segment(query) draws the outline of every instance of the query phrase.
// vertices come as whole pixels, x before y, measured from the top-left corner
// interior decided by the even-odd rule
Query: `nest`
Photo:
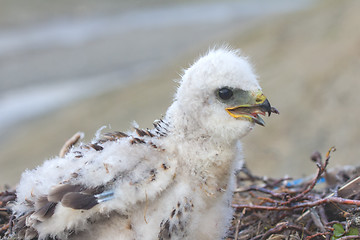
[[[12,214],[11,210],[10,209],[7,205],[16,199],[16,195],[15,190],[9,190],[7,186],[5,191],[4,192],[0,192],[0,238],[2,238],[10,232],[11,232]]]
[[[268,239],[277,240],[284,239],[295,240],[300,239],[313,240],[324,239],[339,240],[360,239],[359,231],[360,223],[360,175],[360,167],[344,167],[340,169],[326,170],[331,155],[329,154],[336,149],[331,147],[323,161],[321,154],[316,151],[311,157],[317,167],[317,172],[315,176],[297,180],[286,178],[275,179],[255,176],[244,166],[237,174],[237,188],[234,194],[232,205],[234,209],[234,216],[226,240],[253,240]],[[15,200],[16,196],[15,191],[9,189],[0,193],[0,238],[6,238],[12,230],[13,216],[8,204]]]
[[[329,239],[333,240],[360,239],[359,231],[360,223],[360,175],[360,167],[344,167],[340,169],[326,170],[331,154],[336,148],[330,148],[324,161],[320,153],[316,152],[311,156],[311,160],[315,162],[317,167],[317,172],[315,176],[297,180],[293,180],[289,178],[273,179],[268,179],[264,177],[253,176],[246,167],[240,170],[238,177],[238,187],[234,194],[232,206],[235,210],[233,221],[227,239],[244,240],[251,240],[270,239],[274,240],[285,239],[297,240],[301,239],[312,240]]]

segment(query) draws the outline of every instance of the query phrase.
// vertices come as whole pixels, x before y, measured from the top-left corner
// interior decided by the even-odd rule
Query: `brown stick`
[[[242,190],[240,190],[238,189],[233,192],[238,193],[250,191],[256,191],[264,193],[271,195],[271,196],[277,198],[282,199],[288,194],[284,193],[277,193],[268,189],[261,187],[252,186],[246,189]]]
[[[233,240],[238,240],[239,230],[241,221],[242,220],[238,219],[235,231],[235,239]]]
[[[330,157],[330,153],[335,151],[336,149],[335,147],[331,147],[328,151],[326,155],[326,159],[324,164],[320,163],[322,162],[317,162],[318,171],[316,176],[311,183],[309,187],[308,187],[302,192],[296,196],[292,198],[288,199],[289,200],[280,204],[282,205],[287,205],[291,203],[291,202],[295,202],[301,199],[314,188],[317,182],[321,177],[321,176],[326,170],[326,168],[329,162]]]
[[[0,232],[5,231],[9,228],[10,224],[5,224],[0,228]]]
[[[323,236],[325,240],[325,236],[328,235],[332,234],[329,232],[323,232],[325,233],[317,233],[310,236],[308,236],[304,239],[306,240],[310,240],[320,236]]]
[[[280,233],[286,230],[294,230],[298,232],[307,234],[308,235],[312,235],[312,233],[304,228],[305,227],[289,224],[290,223],[286,223],[279,225],[269,230],[263,235],[261,239],[264,240],[268,239],[272,234]]]
[[[360,206],[360,200],[342,199],[344,198],[334,197],[329,197],[331,198],[322,199],[314,201],[302,203],[297,204],[293,206],[268,206],[254,205],[250,205],[232,204],[233,207],[238,209],[247,208],[251,210],[259,210],[278,211],[287,211],[296,209],[301,208],[305,208],[312,207],[320,205],[327,203],[334,203],[346,205],[353,205]]]

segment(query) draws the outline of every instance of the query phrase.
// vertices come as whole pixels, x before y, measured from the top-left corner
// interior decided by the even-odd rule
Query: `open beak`
[[[230,116],[231,116],[238,119],[239,118],[247,119],[252,122],[253,122],[262,126],[265,126],[265,122],[263,120],[259,115],[265,116],[267,112],[269,117],[272,113],[279,114],[278,110],[270,105],[270,103],[261,91],[253,92],[249,92],[249,100],[247,103],[233,107],[230,107],[226,108],[226,110]]]

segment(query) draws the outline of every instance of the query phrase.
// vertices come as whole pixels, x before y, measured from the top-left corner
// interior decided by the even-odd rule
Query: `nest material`
[[[227,239],[244,240],[273,239],[289,239],[293,240],[302,239],[310,240],[325,239],[360,239],[359,231],[360,223],[360,176],[360,167],[344,167],[340,169],[326,170],[330,157],[330,153],[336,149],[331,147],[323,161],[320,153],[316,152],[311,156],[318,169],[316,176],[298,180],[292,180],[288,178],[276,179],[270,179],[254,176],[244,167],[238,174],[238,188],[235,192],[232,205],[235,210],[234,218]]]
[[[253,176],[245,166],[237,173],[238,187],[234,193],[232,205],[235,211],[233,220],[226,240],[249,240],[270,239],[275,240],[286,239],[293,240],[304,239],[308,240],[327,239],[337,239],[341,240],[352,239],[360,239],[359,231],[360,223],[360,175],[360,167],[346,167],[330,171],[326,170],[330,157],[330,153],[336,149],[331,148],[326,155],[325,162],[317,151],[311,157],[318,169],[316,176],[298,180],[292,180],[288,178],[272,179],[264,177]],[[7,239],[11,236],[13,220],[13,216],[9,206],[16,197],[15,190],[8,190],[0,193],[0,239]]]
[[[0,237],[1,239],[11,231],[12,215],[12,213],[8,205],[8,203],[10,203],[16,199],[16,195],[15,190],[9,190],[9,189],[2,192],[0,192]]]

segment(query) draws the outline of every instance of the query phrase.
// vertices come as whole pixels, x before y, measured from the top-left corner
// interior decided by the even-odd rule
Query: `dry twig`
[[[235,209],[236,213],[245,209],[247,214],[243,215],[242,222],[244,224],[239,227],[239,236],[245,234],[252,237],[251,240],[262,239],[266,239],[277,234],[281,234],[285,236],[293,236],[296,240],[302,235],[301,239],[313,240],[322,239],[328,239],[332,236],[334,231],[333,224],[337,223],[343,225],[347,230],[354,221],[355,217],[349,217],[357,214],[343,214],[350,206],[360,207],[360,198],[348,198],[352,196],[359,196],[360,177],[356,176],[350,177],[354,180],[347,184],[344,182],[337,182],[338,185],[344,185],[339,191],[339,195],[330,194],[332,190],[329,186],[324,189],[315,188],[320,180],[331,175],[327,172],[327,168],[331,153],[336,149],[333,147],[328,150],[324,163],[319,152],[315,152],[311,158],[316,163],[317,169],[317,173],[315,177],[308,181],[296,181],[288,183],[283,179],[267,181],[265,177],[259,177],[253,176],[247,169],[245,173],[248,178],[244,178],[238,182],[240,186],[235,192],[234,201],[232,205]],[[309,213],[309,209],[313,210],[311,219]],[[254,225],[256,221],[258,224],[256,229]],[[297,236],[292,234],[297,231]],[[245,185],[250,183],[250,187]],[[342,237],[341,239],[351,239]]]

